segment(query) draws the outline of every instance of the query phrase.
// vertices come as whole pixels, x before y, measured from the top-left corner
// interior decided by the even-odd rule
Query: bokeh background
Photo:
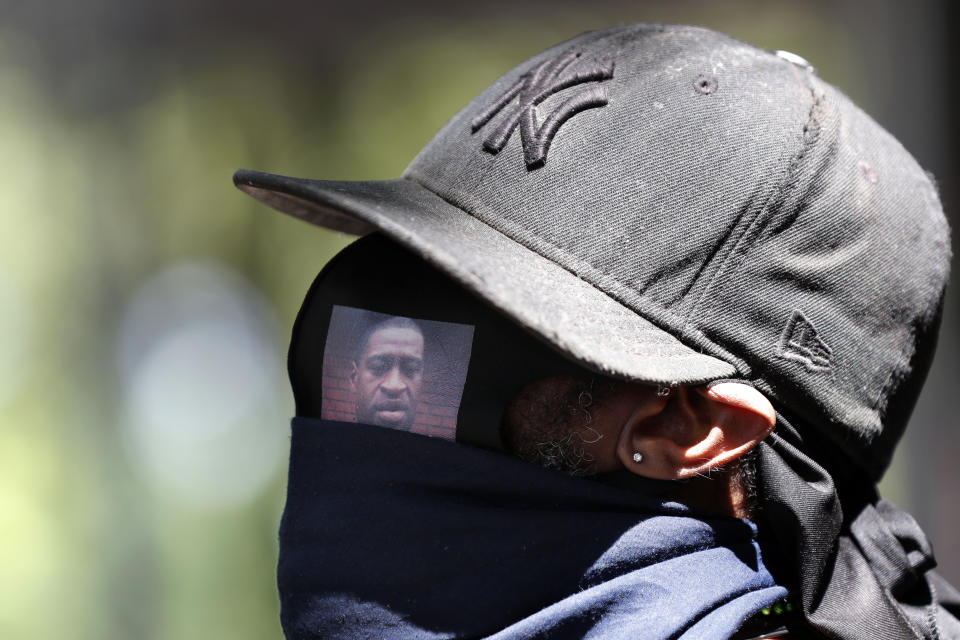
[[[947,209],[957,228],[956,75],[955,12],[946,0],[910,2],[571,2],[566,0],[455,4],[436,0],[328,2],[274,1],[1,0],[0,28],[0,501],[0,637],[7,639],[279,639],[274,570],[292,403],[283,368],[285,344],[300,301],[317,270],[348,240],[268,210],[234,189],[229,176],[240,167],[311,177],[366,179],[395,177],[445,119],[504,71],[544,47],[588,29],[641,20],[701,23],[770,49],[786,49],[804,56],[894,133],[938,179]],[[957,433],[957,291],[950,297],[938,357],[909,432],[882,487],[886,496],[912,510],[933,540],[944,574],[960,582],[960,438]]]

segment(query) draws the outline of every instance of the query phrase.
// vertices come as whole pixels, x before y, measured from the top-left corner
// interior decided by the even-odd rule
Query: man
[[[358,422],[374,425],[402,429],[407,429],[414,423],[423,374],[424,335],[416,322],[407,318],[393,317],[376,324],[369,328],[362,337],[352,365],[349,384],[356,395],[356,414]]]
[[[878,497],[876,487],[907,421],[932,356],[950,258],[948,231],[933,183],[900,144],[795,54],[764,52],[721,34],[685,26],[633,25],[584,34],[544,52],[507,73],[448,122],[398,180],[354,183],[301,180],[246,171],[235,174],[236,186],[270,205],[314,223],[358,234],[379,231],[348,248],[322,272],[303,306],[291,347],[291,374],[298,403],[278,572],[285,630],[289,637],[572,638],[721,638],[783,635],[836,638],[960,638],[959,595],[936,574],[929,542],[911,517]],[[332,304],[345,304],[475,325],[475,343],[453,444],[386,430],[311,420],[311,365]],[[416,278],[387,287],[367,265],[374,255]],[[591,479],[573,478],[488,451],[503,452]]]

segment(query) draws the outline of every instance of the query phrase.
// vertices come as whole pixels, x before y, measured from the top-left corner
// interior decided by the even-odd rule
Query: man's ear
[[[356,362],[351,362],[351,371],[349,377],[350,385],[352,393],[356,393],[357,389],[357,379],[359,372],[357,367]]]
[[[776,414],[769,400],[761,393],[748,385],[735,382],[723,382],[710,387],[678,387],[657,412],[637,412],[623,425],[615,453],[624,467],[639,475],[659,479],[682,479],[705,475],[741,457],[769,434],[775,426]]]

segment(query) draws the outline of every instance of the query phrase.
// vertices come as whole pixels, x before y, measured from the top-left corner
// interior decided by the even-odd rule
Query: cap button
[[[815,74],[816,74],[816,70],[811,63],[804,58],[794,53],[783,50],[774,51],[775,55],[793,64],[803,68]]]

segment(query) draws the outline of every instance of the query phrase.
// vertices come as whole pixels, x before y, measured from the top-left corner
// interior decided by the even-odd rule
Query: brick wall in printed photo
[[[423,385],[418,400],[415,420],[410,430],[415,433],[455,440],[456,421],[472,340],[472,326],[419,320],[427,339],[425,354]],[[369,312],[343,307],[335,307],[324,355],[321,418],[356,423],[356,401],[350,380],[353,354],[358,334],[369,324],[356,321],[346,314],[361,314],[374,315]],[[389,317],[382,314],[375,314],[376,319]]]

